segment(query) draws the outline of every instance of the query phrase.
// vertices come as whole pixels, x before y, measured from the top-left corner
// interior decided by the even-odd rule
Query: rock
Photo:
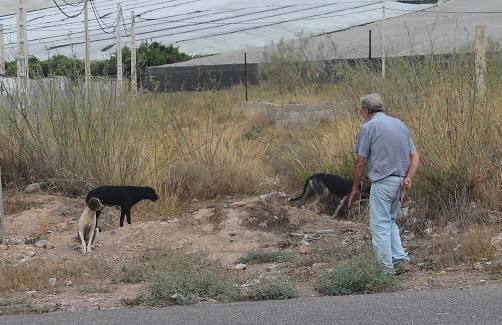
[[[237,201],[239,202],[235,202],[229,205],[233,208],[242,207],[248,204],[248,202],[244,201]]]
[[[270,266],[265,266],[265,270],[266,272],[270,272],[277,266],[275,265],[268,265]]]
[[[480,283],[486,283],[487,281],[483,279],[479,280]]]
[[[310,247],[305,245],[301,245],[299,249],[299,253],[302,254],[311,254],[311,249]]]
[[[309,242],[304,239],[303,238],[300,242],[299,240],[299,245],[304,246],[309,246],[311,245],[310,242]]]
[[[473,267],[475,270],[482,270],[483,268],[483,266],[481,262],[478,262],[474,264]]]
[[[40,240],[35,243],[35,247],[47,249],[51,249],[55,247],[53,244],[46,240]]]
[[[444,270],[441,271],[437,273],[436,274],[436,275],[443,276],[447,274],[448,273]]]
[[[24,256],[19,260],[20,265],[21,264],[24,264],[28,262],[28,258]]]
[[[57,281],[57,279],[53,277],[52,277],[48,279],[48,284],[51,286],[55,286]]]
[[[27,185],[24,190],[24,193],[31,194],[29,193],[34,193],[42,191],[42,187],[40,183],[34,183]]]
[[[429,227],[424,230],[425,235],[429,236],[430,237],[432,236],[433,232],[432,228]]]
[[[235,268],[235,269],[240,270],[245,270],[247,267],[247,265],[243,263],[240,263],[236,265]]]
[[[34,251],[29,251],[25,254],[29,257],[32,257],[36,255],[36,252]]]
[[[36,292],[36,290],[30,290],[32,291],[27,291],[26,294],[31,295],[35,294]]]
[[[65,280],[65,286],[72,286],[73,284],[71,280],[67,280],[66,282]]]

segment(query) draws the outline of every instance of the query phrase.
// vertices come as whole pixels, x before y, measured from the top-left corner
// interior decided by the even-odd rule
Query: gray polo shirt
[[[411,138],[408,130],[405,124],[396,118],[390,117],[382,112],[376,112],[370,120],[363,124],[359,132],[357,142],[355,148],[355,153],[368,159],[366,167],[368,176],[373,182],[383,179],[388,176],[405,176],[408,170],[410,162],[410,153],[415,150],[415,146]]]

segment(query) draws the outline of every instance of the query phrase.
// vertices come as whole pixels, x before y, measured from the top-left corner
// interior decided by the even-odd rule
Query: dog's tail
[[[306,198],[308,190],[310,179],[310,178],[305,182],[304,186],[303,191],[300,196],[299,196],[295,198],[291,198],[287,201],[291,202],[298,201],[304,198]]]

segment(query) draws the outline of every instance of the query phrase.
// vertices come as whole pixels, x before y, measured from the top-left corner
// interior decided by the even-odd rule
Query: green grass
[[[294,253],[290,252],[282,252],[278,251],[270,252],[250,251],[245,255],[238,258],[237,263],[258,264],[280,262],[290,262],[294,261],[296,257]]]
[[[387,290],[393,288],[395,284],[395,279],[385,273],[385,269],[382,263],[377,260],[372,252],[371,252],[352,258],[346,265],[339,265],[334,267],[333,270],[321,274],[317,282],[318,291],[327,295],[345,295],[359,293],[372,293]]]
[[[251,300],[281,300],[294,298],[298,296],[298,292],[294,285],[291,281],[284,279],[273,279],[275,280],[270,280],[264,283],[255,284],[249,287],[249,291],[244,295],[246,299]]]
[[[146,261],[143,261],[143,269],[139,268],[133,269],[122,267],[116,281],[131,281],[136,282],[145,280],[148,284],[148,289],[136,298],[123,301],[128,305],[144,304],[153,306],[175,304],[189,304],[202,300],[213,299],[219,302],[226,302],[239,300],[240,286],[235,276],[215,262],[198,255],[187,254],[173,250],[168,249],[157,251],[146,257]]]

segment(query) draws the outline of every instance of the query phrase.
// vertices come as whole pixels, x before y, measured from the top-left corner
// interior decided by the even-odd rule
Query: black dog
[[[306,180],[302,194],[298,197],[289,199],[289,201],[296,201],[301,204],[313,197],[315,197],[314,204],[318,204],[322,200],[327,198],[331,194],[333,194],[339,198],[340,202],[333,215],[332,218],[335,218],[348,199],[352,190],[352,181],[335,175],[323,173],[319,173],[311,176]],[[370,187],[363,187],[361,193],[361,198],[365,198],[369,197]]]
[[[120,227],[123,227],[124,218],[126,215],[128,224],[131,224],[131,209],[135,204],[144,199],[155,201],[159,198],[154,189],[150,187],[122,186],[102,186],[93,189],[87,194],[86,203],[93,197],[98,198],[103,205],[108,206],[118,206],[121,208]],[[96,213],[96,228],[98,228],[98,219],[101,212],[99,209]]]

